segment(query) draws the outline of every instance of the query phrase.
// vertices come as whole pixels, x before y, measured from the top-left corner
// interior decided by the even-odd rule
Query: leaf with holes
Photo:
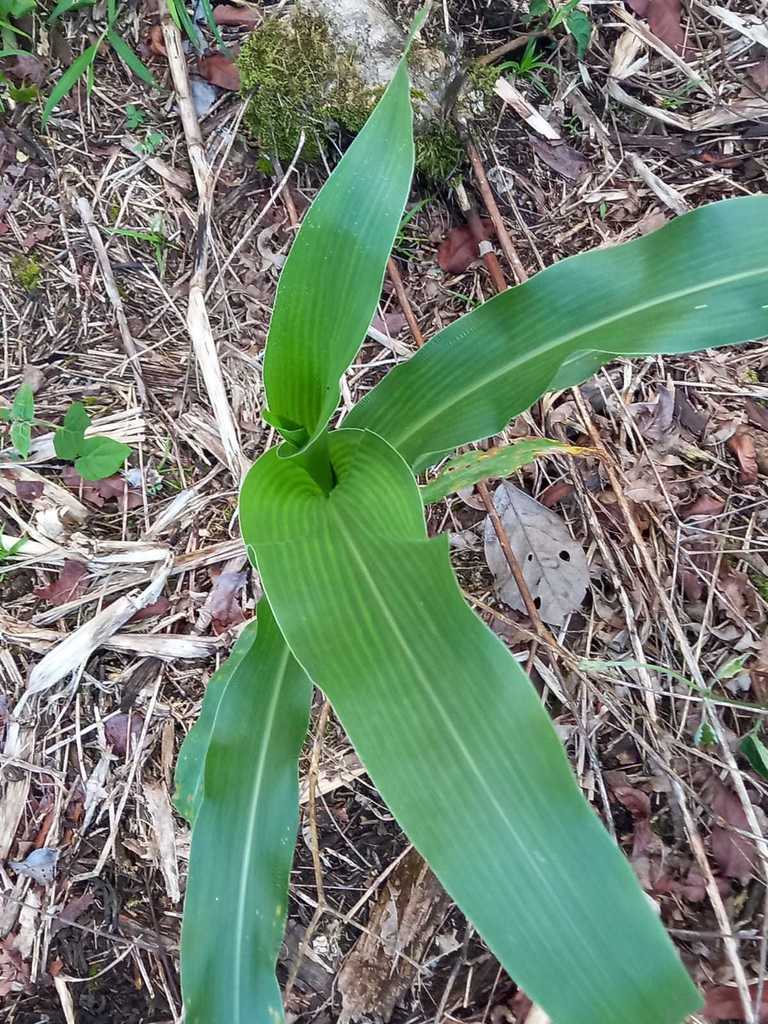
[[[545,622],[560,625],[582,602],[588,585],[589,571],[581,545],[574,541],[561,518],[521,490],[509,483],[503,483],[495,491],[493,500],[536,606]],[[516,610],[525,612],[525,606],[489,516],[485,524],[485,557],[496,581],[496,590],[502,600]]]

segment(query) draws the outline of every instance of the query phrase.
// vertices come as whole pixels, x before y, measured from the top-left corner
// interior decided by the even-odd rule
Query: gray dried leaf
[[[574,541],[561,518],[521,490],[508,483],[501,483],[494,493],[494,502],[535,603],[544,621],[551,624],[562,624],[566,617],[580,606],[586,592],[589,576],[587,562],[580,544]],[[486,560],[495,578],[497,594],[509,607],[525,612],[525,605],[510,571],[489,516],[485,523],[484,535]]]
[[[18,874],[29,877],[39,884],[48,885],[54,880],[59,855],[59,851],[49,848],[39,848],[31,851],[24,861],[9,861],[9,866]]]

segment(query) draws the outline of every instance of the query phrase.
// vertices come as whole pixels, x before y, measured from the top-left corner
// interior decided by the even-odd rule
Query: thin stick
[[[496,292],[500,294],[507,289],[507,284],[492,245],[488,239],[479,216],[470,201],[463,185],[459,184],[455,189],[458,202],[469,228],[478,247],[478,251],[484,262],[494,285]]]
[[[531,39],[546,37],[551,36],[551,32],[547,30],[541,30],[527,33],[526,33],[495,48],[477,59],[476,64],[483,66],[489,65],[509,53],[526,46]]]
[[[192,98],[187,67],[179,30],[169,15],[166,0],[159,0],[159,9],[164,40],[189,156],[198,190],[198,205],[194,265],[190,282],[187,315],[187,327],[215,418],[227,463],[235,480],[239,481],[248,465],[242,450],[211,328],[205,301],[209,229],[212,218],[214,179],[203,143],[199,122]]]
[[[86,197],[78,197],[76,201],[77,208],[83,224],[89,234],[100,268],[108,298],[114,308],[119,330],[142,404],[147,404],[147,393],[143,378],[138,349],[130,331],[122,300],[114,276],[106,249],[97,224],[94,219],[92,208]]]
[[[413,339],[417,347],[421,347],[425,339],[414,314],[400,273],[394,258],[390,256],[387,265],[388,273],[396,294],[399,304],[408,324]]]
[[[501,247],[508,261],[516,282],[520,284],[529,279],[528,275],[513,244],[505,225],[486,175],[481,158],[475,145],[470,139],[465,139],[465,145],[475,176],[480,194],[493,224]]]

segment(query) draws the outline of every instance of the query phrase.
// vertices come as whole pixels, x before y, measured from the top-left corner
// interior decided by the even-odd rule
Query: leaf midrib
[[[616,314],[604,317],[584,327],[550,340],[506,362],[462,392],[458,397],[454,396],[424,417],[409,422],[407,431],[398,437],[386,436],[389,443],[400,450],[428,424],[436,420],[448,410],[519,366],[532,360],[537,356],[559,347],[584,335],[588,335],[621,320],[690,295],[768,273],[768,264],[756,270],[724,276],[693,287],[666,294],[662,299],[639,303]],[[606,349],[605,355],[621,355]],[[580,351],[592,351],[588,347]],[[417,456],[428,453],[417,452]]]
[[[330,502],[327,506],[337,525],[339,537],[356,564],[369,588],[370,592],[411,668],[418,679],[444,726],[463,756],[469,769],[478,781],[490,804],[495,808],[501,820],[507,828],[512,841],[520,852],[522,858],[528,861],[540,881],[543,891],[548,890],[553,902],[557,902],[557,894],[547,875],[529,852],[503,807],[499,802],[465,745],[460,734],[445,711],[443,705],[434,692],[429,679],[405,638],[392,614],[387,601],[380,592],[364,558],[356,546],[344,520],[337,509]],[[610,1013],[612,1006],[603,1001],[603,1005]],[[578,963],[573,961],[573,969],[578,970]],[[603,969],[601,964],[597,963],[595,968]],[[598,987],[596,991],[601,992],[602,988]]]
[[[281,691],[285,680],[290,654],[288,646],[284,644],[273,690],[266,718],[266,726],[262,732],[263,740],[259,753],[251,800],[246,818],[246,842],[244,846],[238,887],[237,912],[234,935],[234,1022],[245,1022],[242,1016],[241,1001],[242,994],[243,936],[245,925],[247,888],[252,878],[250,864],[255,832],[255,823],[258,813],[262,791],[270,741],[275,721]]]

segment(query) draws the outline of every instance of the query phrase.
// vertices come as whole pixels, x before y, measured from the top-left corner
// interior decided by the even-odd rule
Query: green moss
[[[436,182],[445,182],[451,179],[461,167],[465,160],[465,151],[456,129],[449,121],[437,121],[415,137],[416,170],[428,178]]]
[[[323,18],[299,9],[290,19],[270,18],[247,39],[238,58],[242,94],[249,99],[244,121],[248,135],[263,151],[287,162],[295,155],[302,129],[306,134],[301,158],[310,163],[319,158],[320,148],[336,125],[351,135],[361,129],[383,91],[382,87],[372,88],[363,82],[356,68],[354,50],[339,50]],[[434,123],[416,136],[416,170],[434,181],[446,181],[464,161],[464,151],[457,133],[448,121]],[[411,92],[415,101],[425,98],[415,89]]]
[[[471,88],[478,92],[484,100],[490,100],[494,95],[494,86],[499,77],[500,72],[498,67],[491,65],[486,65],[479,62],[473,62],[470,66],[467,73],[467,78]]]
[[[247,39],[238,58],[242,93],[250,99],[244,120],[249,134],[265,151],[285,161],[293,158],[303,128],[306,136],[302,158],[310,162],[319,157],[321,144],[334,124],[351,133],[359,132],[381,91],[367,88],[356,69],[353,50],[340,51],[332,39],[326,22],[320,17],[304,11],[296,11],[289,24],[285,19],[270,18]]]
[[[32,258],[21,255],[16,255],[11,262],[11,271],[14,279],[26,292],[31,293],[37,289],[42,275],[42,269],[38,263]]]

